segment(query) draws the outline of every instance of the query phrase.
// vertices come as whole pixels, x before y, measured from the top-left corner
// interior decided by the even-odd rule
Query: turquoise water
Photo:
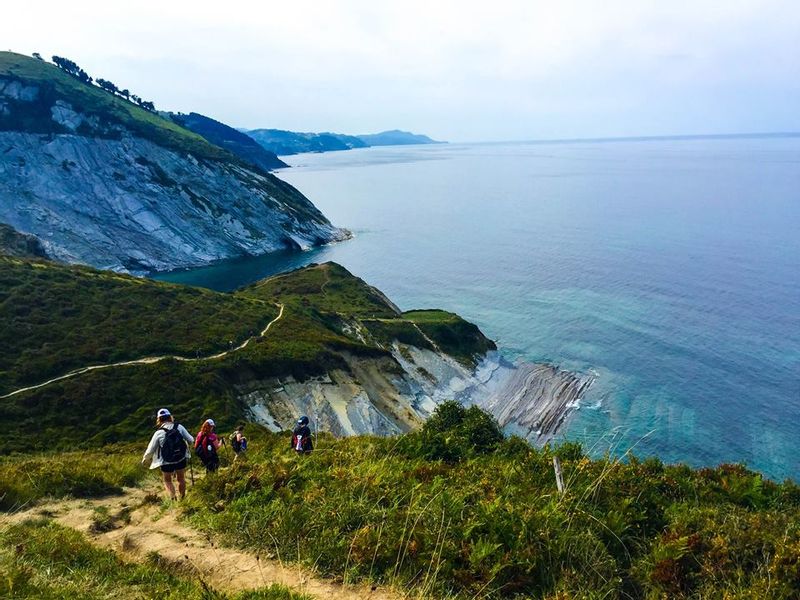
[[[403,308],[438,307],[454,310],[478,324],[512,358],[554,362],[568,368],[595,372],[599,378],[565,432],[599,453],[609,448],[618,453],[635,444],[637,453],[700,465],[742,461],[776,478],[800,478],[800,220],[800,138],[587,143],[458,145],[379,148],[287,158],[294,168],[278,174],[301,190],[336,224],[352,229],[354,240],[306,253],[290,253],[223,264],[163,278],[227,290],[278,271],[333,259],[385,292]]]

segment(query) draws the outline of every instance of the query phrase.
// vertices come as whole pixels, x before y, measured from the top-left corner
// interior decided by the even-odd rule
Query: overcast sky
[[[4,3],[0,20],[0,47],[28,54],[34,51],[71,57],[95,77],[105,77],[168,110],[200,112],[239,127],[365,133],[399,127],[449,141],[468,141],[732,132],[800,131],[800,0],[667,0],[537,1],[345,0],[218,1],[37,1]]]

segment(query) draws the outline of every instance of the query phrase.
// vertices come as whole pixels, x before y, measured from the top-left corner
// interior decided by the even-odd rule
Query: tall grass
[[[537,451],[519,438],[504,439],[488,414],[447,403],[420,432],[397,438],[319,438],[315,454],[295,457],[279,435],[254,450],[249,464],[240,464],[200,483],[187,510],[193,522],[225,541],[305,564],[324,574],[350,581],[362,580],[392,584],[420,595],[478,597],[520,596],[539,598],[694,598],[721,597],[800,598],[800,488],[793,483],[776,484],[740,466],[724,465],[715,469],[694,470],[682,465],[666,466],[656,459],[590,460],[576,443]],[[557,494],[552,466],[553,454],[559,455],[568,485],[565,495]]]
[[[308,600],[307,596],[298,594],[281,585],[273,585],[259,590],[235,593],[228,590],[215,590],[199,577],[168,562],[154,560],[141,564],[125,561],[113,552],[93,546],[77,531],[43,520],[31,520],[8,528],[0,533],[0,598],[41,600],[58,599],[157,598],[189,600]]]
[[[59,498],[68,497],[86,498],[121,493],[123,486],[133,486],[148,476],[148,470],[140,464],[141,448],[130,445],[106,446],[101,450],[14,456],[0,458],[0,510],[14,510],[22,508],[40,499],[50,497]]]

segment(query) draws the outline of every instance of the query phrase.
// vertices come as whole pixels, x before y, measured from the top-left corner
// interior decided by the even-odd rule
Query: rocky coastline
[[[250,418],[275,432],[291,428],[295,414],[310,414],[320,429],[341,436],[366,434],[391,435],[407,432],[421,425],[440,403],[453,398],[467,405],[477,405],[491,413],[508,432],[520,435],[536,445],[543,445],[559,434],[593,381],[593,377],[576,373],[548,364],[522,362],[514,365],[495,351],[489,352],[473,370],[448,355],[433,350],[395,343],[392,349],[392,360],[349,357],[347,370],[339,370],[302,382],[290,377],[250,382],[239,387],[238,398],[248,406]]]
[[[477,404],[493,414],[502,426],[507,427],[510,431],[541,445],[551,440],[561,432],[563,426],[572,412],[580,408],[580,401],[594,381],[594,377],[569,371],[550,364],[534,363],[521,363],[509,370],[498,386],[487,395],[477,400]]]

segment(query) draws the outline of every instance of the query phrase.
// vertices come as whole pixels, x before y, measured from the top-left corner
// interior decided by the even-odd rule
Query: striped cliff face
[[[490,352],[472,369],[440,351],[396,343],[392,347],[392,358],[359,358],[344,356],[349,369],[333,371],[324,376],[300,382],[290,377],[251,382],[238,388],[239,398],[249,406],[250,418],[274,431],[291,429],[298,414],[310,414],[315,428],[341,436],[366,434],[391,435],[407,432],[421,425],[442,401],[455,399],[465,404],[476,404],[492,413],[508,431],[519,434],[540,445],[556,436],[592,382],[592,378],[544,364],[524,363],[514,365],[501,359],[496,352]]]
[[[275,185],[272,176],[241,166],[195,159],[137,137],[125,135],[120,140],[98,139],[68,134],[46,137],[31,133],[0,132],[0,146],[9,150],[0,156],[0,221],[40,239],[52,258],[120,271],[145,272],[196,266],[227,258],[261,254],[286,248],[305,248],[343,238],[347,234],[331,225],[299,192],[283,190]]]

